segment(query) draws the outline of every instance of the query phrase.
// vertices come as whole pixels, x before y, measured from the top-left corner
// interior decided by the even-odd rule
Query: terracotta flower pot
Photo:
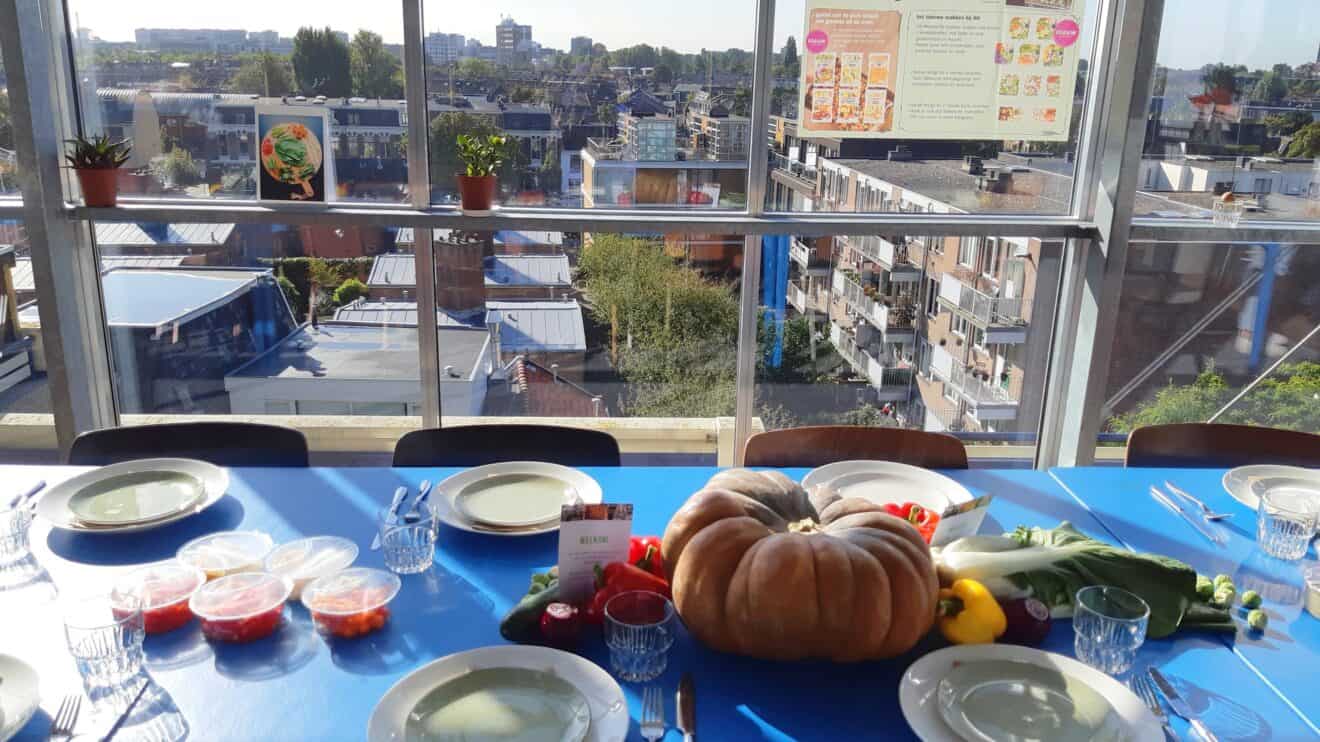
[[[495,175],[481,176],[458,175],[458,182],[461,198],[461,207],[463,211],[488,211],[492,208],[495,198],[497,179]]]
[[[118,182],[118,169],[112,168],[104,169],[75,169],[79,181],[85,205],[91,207],[113,207],[117,204]]]

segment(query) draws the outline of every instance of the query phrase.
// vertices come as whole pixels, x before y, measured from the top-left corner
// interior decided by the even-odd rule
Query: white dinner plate
[[[367,742],[401,742],[406,739],[406,726],[409,713],[436,688],[475,671],[502,668],[518,668],[535,670],[555,676],[574,688],[586,699],[590,712],[590,720],[585,742],[614,742],[626,738],[630,723],[630,715],[622,689],[604,669],[577,655],[545,647],[507,645],[485,647],[458,653],[436,660],[417,669],[397,682],[378,703],[368,722]]]
[[[463,505],[456,501],[469,486],[497,478],[512,475],[534,475],[562,481],[585,504],[597,504],[603,502],[603,490],[595,480],[579,470],[546,462],[503,462],[468,469],[443,480],[436,488],[439,496],[433,498],[436,504],[435,511],[441,521],[453,527],[471,532],[510,536],[527,536],[557,531],[560,523],[557,510],[541,512],[522,525],[510,526],[488,522],[479,522],[465,514]],[[517,522],[516,517],[506,515],[506,520]]]
[[[940,706],[939,691],[942,681],[956,665],[965,665],[981,661],[1003,661],[1027,663],[1064,674],[1074,681],[1083,683],[1107,702],[1117,717],[1122,737],[1133,742],[1163,742],[1162,729],[1150,710],[1128,689],[1116,680],[1076,660],[1060,655],[1022,646],[989,644],[954,646],[935,651],[914,662],[904,674],[899,687],[899,702],[904,717],[916,735],[925,742],[961,742],[961,738],[943,721]]]
[[[1225,490],[1235,499],[1254,511],[1259,508],[1259,495],[1264,489],[1277,484],[1294,483],[1298,480],[1308,481],[1320,489],[1320,470],[1309,469],[1301,467],[1277,465],[1251,465],[1234,468],[1225,473],[1222,480]]]
[[[228,473],[223,469],[206,462],[187,459],[162,458],[135,460],[108,465],[82,473],[51,488],[38,500],[37,515],[58,528],[85,533],[123,533],[143,531],[169,524],[203,511],[224,496],[229,483]],[[201,482],[205,493],[202,497],[184,507],[173,509],[157,518],[118,524],[90,523],[81,520],[70,508],[70,501],[81,492],[109,481],[127,476],[154,472],[180,475]]]
[[[951,504],[960,504],[974,499],[971,493],[959,483],[934,471],[899,463],[882,461],[847,461],[833,463],[813,469],[803,478],[802,485],[809,493],[821,485],[832,487],[841,497],[859,497],[877,504],[913,502],[939,513]]]
[[[34,669],[20,660],[11,656],[0,655],[0,742],[4,742],[12,738],[23,728],[36,712],[40,704],[40,697],[38,677]]]

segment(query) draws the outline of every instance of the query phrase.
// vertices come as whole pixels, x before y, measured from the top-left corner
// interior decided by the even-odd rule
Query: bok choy
[[[972,536],[951,543],[937,555],[942,580],[968,578],[981,582],[1000,600],[1033,596],[1047,605],[1054,617],[1071,617],[1075,592],[1089,585],[1110,585],[1124,588],[1142,597],[1151,608],[1147,634],[1154,639],[1189,629],[1234,631],[1234,624],[1228,611],[1214,608],[1198,599],[1196,571],[1183,562],[1163,556],[1137,553],[1087,537],[1066,521],[1053,529],[1019,527],[1012,533],[1001,536]]]

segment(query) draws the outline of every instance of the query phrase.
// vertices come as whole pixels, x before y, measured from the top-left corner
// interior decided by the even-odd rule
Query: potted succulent
[[[495,197],[497,181],[496,173],[502,165],[508,151],[507,137],[497,135],[477,136],[462,134],[456,140],[459,158],[465,167],[465,171],[457,176],[461,199],[461,206],[464,213],[486,214],[491,210]]]
[[[125,140],[114,141],[104,134],[90,139],[79,136],[66,142],[72,146],[65,156],[77,174],[83,195],[85,205],[92,207],[113,207],[117,204],[118,181],[118,169],[129,160],[131,145]]]

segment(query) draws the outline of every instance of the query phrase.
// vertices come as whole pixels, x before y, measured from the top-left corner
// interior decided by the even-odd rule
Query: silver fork
[[[52,722],[49,735],[52,740],[59,738],[67,740],[72,739],[79,713],[82,699],[80,695],[71,694],[64,697]]]
[[[1195,505],[1199,508],[1205,520],[1214,522],[1231,518],[1236,514],[1232,513],[1218,513],[1214,511],[1201,500],[1175,485],[1171,481],[1165,480],[1165,487],[1174,494]]]
[[[1156,695],[1149,679],[1144,673],[1138,673],[1133,676],[1131,688],[1148,707],[1161,723],[1166,739],[1177,741],[1177,736],[1168,722],[1168,717]]]
[[[663,737],[665,733],[665,717],[662,692],[659,686],[650,686],[643,689],[643,707],[640,728],[641,735],[650,742],[655,742]]]

